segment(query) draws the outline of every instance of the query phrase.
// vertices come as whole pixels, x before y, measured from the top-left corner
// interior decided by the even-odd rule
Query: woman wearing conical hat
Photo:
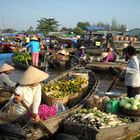
[[[5,89],[10,87],[14,87],[16,84],[16,83],[11,81],[8,76],[8,74],[10,74],[14,68],[13,66],[12,68],[12,66],[5,63],[2,65],[1,64],[0,71],[0,89]]]
[[[37,37],[33,36],[35,37],[32,37],[30,42],[24,47],[28,48],[31,47],[32,59],[32,65],[34,66],[38,66],[39,57],[39,53],[40,45]]]
[[[40,82],[41,82],[48,78],[49,75],[46,73],[34,67],[30,66],[24,73],[19,81],[20,87],[19,85],[16,89],[16,94],[17,92],[18,96],[14,96],[13,101],[15,103],[14,108],[15,112],[13,113],[21,114],[25,114],[27,112],[26,109],[19,103],[22,99],[25,102],[28,107],[29,107],[36,117],[35,118],[36,121],[39,121],[40,119],[38,114],[39,108],[41,101],[41,86]]]
[[[86,48],[83,46],[82,45],[79,49],[77,56],[79,58],[85,60],[86,58]]]
[[[69,52],[68,52],[64,49],[63,49],[59,51],[52,57],[52,60],[61,61],[65,61],[69,59],[68,55],[69,57]]]

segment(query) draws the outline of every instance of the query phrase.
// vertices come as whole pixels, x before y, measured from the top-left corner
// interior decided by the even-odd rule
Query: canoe
[[[0,59],[5,59],[12,58],[13,53],[1,53],[0,55]]]
[[[70,105],[71,107],[67,110],[64,112],[60,113],[60,114],[50,118],[47,120],[43,121],[43,123],[53,134],[57,132],[59,127],[60,122],[66,117],[72,113],[74,113],[74,112],[79,110],[80,109],[86,104],[86,100],[93,94],[95,93],[96,89],[98,86],[98,79],[95,74],[91,71],[86,72],[88,73],[89,77],[87,89],[84,93],[83,91],[82,98],[75,103]],[[13,115],[15,114],[8,116],[8,113],[2,113],[4,114],[0,114],[0,121],[1,123],[6,122],[6,123],[11,122],[16,120],[19,116]],[[57,81],[58,80],[63,79],[67,77],[72,77],[70,76],[74,73],[72,72],[79,72],[79,70],[73,70],[71,71],[65,72],[65,73],[55,78],[48,82],[49,83],[53,83]],[[38,138],[44,137],[45,134],[44,134],[40,128],[35,129],[34,128],[31,128],[35,130],[31,131],[34,132],[36,132],[37,135],[36,135],[35,139],[40,139]],[[82,72],[84,71],[83,69]]]
[[[90,139],[91,140],[110,140],[115,139],[115,140],[119,139],[123,140],[130,139],[130,138],[135,136],[138,134],[140,134],[139,132],[140,128],[140,120],[139,116],[130,116],[125,114],[120,111],[117,115],[120,117],[127,118],[131,119],[132,122],[127,124],[122,124],[115,127],[109,127],[97,129],[97,128],[83,124],[77,123],[73,120],[73,122],[71,122],[66,118],[63,122],[63,133],[67,134],[65,135],[70,135],[74,136],[79,139],[82,140]],[[107,78],[104,74],[104,76],[106,80],[104,80],[99,83],[99,87],[98,87],[97,91],[102,89],[104,92],[105,94],[105,92],[108,87],[105,88],[105,86],[109,86],[110,83],[108,83],[110,80],[110,78]],[[115,89],[117,94],[117,91],[122,90],[126,90],[124,86],[121,84],[115,84],[112,89],[112,91],[115,91]],[[99,80],[103,78],[101,77],[99,77]],[[125,93],[127,91],[123,92]],[[124,95],[125,94],[121,95],[124,96]],[[120,98],[120,96],[117,97]],[[106,75],[108,75],[107,73]],[[104,86],[103,84],[104,82]],[[112,98],[114,98],[113,96]]]
[[[125,62],[110,62],[106,63],[100,62],[93,62],[89,64],[87,64],[86,68],[88,68],[94,71],[104,71],[108,72],[110,67],[117,68],[119,68],[121,64],[127,65],[126,64]]]
[[[53,60],[51,59],[52,55],[51,56],[47,58],[48,64],[50,68],[56,68],[60,69],[71,68],[79,64],[79,60],[76,56],[75,58],[75,55],[70,55],[68,60],[61,61]]]
[[[65,123],[64,129],[66,134],[72,135],[77,137],[83,140],[87,139],[87,136],[89,140],[114,140],[112,139],[116,140],[119,139],[124,140],[128,139],[127,140],[132,136],[134,137],[135,134],[139,132],[140,126],[140,121],[136,122],[135,122],[128,124],[122,125],[115,127],[99,129],[100,130],[94,129],[92,127],[80,125],[72,123],[73,124],[67,123]]]
[[[5,106],[5,103],[7,103],[12,94],[10,92],[3,89],[1,89],[0,92],[0,106],[1,108],[4,104]]]
[[[19,63],[13,60],[12,60],[14,64],[14,67],[16,67],[20,69],[27,69],[29,66],[27,64],[23,63]],[[37,66],[38,69],[44,70],[47,69],[45,68],[49,66],[46,64],[47,65],[40,64],[42,65]]]

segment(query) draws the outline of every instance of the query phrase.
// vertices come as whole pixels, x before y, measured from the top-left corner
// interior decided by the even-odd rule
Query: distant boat
[[[12,58],[13,53],[1,53],[0,55],[0,59],[5,59]]]

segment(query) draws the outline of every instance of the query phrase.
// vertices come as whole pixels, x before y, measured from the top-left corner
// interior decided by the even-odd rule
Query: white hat
[[[31,40],[38,40],[38,38],[34,36],[34,37],[31,38]]]
[[[0,67],[0,72],[8,71],[11,70],[16,69],[10,65],[9,65],[5,63]]]
[[[108,54],[107,52],[103,52],[101,55],[101,58],[105,58]]]
[[[24,85],[28,85],[38,83],[48,78],[50,76],[45,72],[40,70],[32,66],[30,66],[24,73],[19,81],[19,84]]]
[[[87,49],[83,46],[82,46],[78,49]]]
[[[125,48],[129,45],[126,43],[124,43],[123,46]]]
[[[68,53],[67,51],[63,49],[63,50],[58,51],[58,53],[60,53],[64,55],[69,55],[69,51]]]

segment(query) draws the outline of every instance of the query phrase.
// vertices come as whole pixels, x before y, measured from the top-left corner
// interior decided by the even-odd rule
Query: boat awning
[[[85,30],[90,31],[103,31],[107,30],[107,28],[100,26],[87,26],[86,25]]]

